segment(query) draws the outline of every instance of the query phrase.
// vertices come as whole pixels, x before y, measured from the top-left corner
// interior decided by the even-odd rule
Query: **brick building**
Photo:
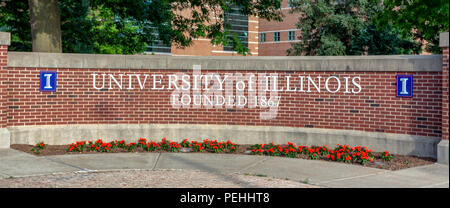
[[[290,14],[290,8],[289,0],[283,0],[280,8],[284,16],[283,22],[269,21],[256,17],[239,14],[238,9],[234,8],[225,15],[225,22],[232,26],[232,30],[230,31],[237,33],[249,50],[252,56],[286,56],[286,50],[290,48],[292,43],[298,41],[298,30],[295,25],[298,20],[298,14]],[[174,45],[167,46],[162,43],[157,43],[149,47],[147,54],[169,55],[180,56],[186,55],[203,56],[234,56],[238,55],[229,45],[228,47],[211,45],[210,39],[203,38],[194,40],[192,46],[183,48],[179,48]]]
[[[286,50],[290,48],[292,43],[298,42],[299,30],[296,25],[300,14],[290,13],[291,7],[288,0],[283,0],[281,6],[281,10],[284,17],[282,22],[269,21],[262,19],[259,20],[259,50],[258,56],[286,56]]]

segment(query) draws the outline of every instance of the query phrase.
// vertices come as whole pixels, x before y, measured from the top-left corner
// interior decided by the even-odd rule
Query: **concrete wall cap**
[[[449,47],[449,32],[442,32],[444,33],[440,33],[440,37],[439,44],[440,47]]]
[[[442,72],[442,55],[392,55],[388,56],[384,55],[368,56],[324,56],[276,57],[272,56],[258,57],[237,57],[203,56],[163,56],[141,55],[115,55],[93,54],[48,53],[18,52],[10,52],[8,55],[8,63],[9,67],[26,67],[49,68],[75,68],[138,69],[173,70],[191,70],[194,65],[201,65],[202,69],[209,70],[249,70],[298,71],[371,71],[409,71],[414,72],[431,71]]]
[[[10,45],[11,37],[9,32],[0,32],[0,45],[5,45],[9,46]]]

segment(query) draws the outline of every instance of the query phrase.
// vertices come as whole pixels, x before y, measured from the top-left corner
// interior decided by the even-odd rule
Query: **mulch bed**
[[[358,163],[351,163],[349,164],[375,168],[391,170],[397,170],[419,166],[421,166],[435,163],[437,159],[431,158],[427,158],[414,156],[402,155],[394,155],[394,159],[388,162],[387,162],[376,156],[372,163],[367,163],[366,165],[362,165]],[[33,145],[19,144],[12,144],[10,147],[14,149],[38,156],[62,155],[81,154],[97,154],[120,153],[130,153],[126,150],[121,148],[116,148],[112,149],[108,152],[102,152],[86,151],[81,153],[79,152],[67,152],[68,146],[66,145],[46,145],[45,149],[41,150],[39,154],[32,152]],[[239,145],[235,153],[224,152],[222,153],[217,153],[205,151],[201,153],[212,154],[243,154],[250,155],[251,153],[250,145],[244,145]],[[140,152],[144,153],[148,152],[141,148],[137,148],[130,152]],[[305,159],[309,159],[307,155],[298,154],[298,158]],[[162,153],[168,151],[161,150],[157,150],[153,153]],[[318,160],[330,160],[325,157],[322,157]],[[188,154],[191,152],[187,152],[184,154]],[[373,154],[377,155],[380,153],[375,153]]]

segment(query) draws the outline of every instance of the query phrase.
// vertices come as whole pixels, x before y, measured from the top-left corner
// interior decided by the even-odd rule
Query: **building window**
[[[288,36],[288,40],[290,41],[295,40],[295,31],[289,31]]]
[[[241,14],[239,10],[239,6],[231,5],[229,11],[225,12],[224,17],[224,24],[228,26],[227,30],[232,33],[232,34],[237,36],[244,46],[244,47],[248,48],[248,16],[246,15]],[[227,36],[230,40],[227,45],[223,47],[224,52],[225,51],[234,51],[234,46],[232,40],[231,42],[232,36]]]
[[[157,40],[147,46],[147,48],[146,52],[149,53],[171,53],[171,45],[167,44],[165,44],[161,41],[159,40]]]
[[[265,42],[266,40],[266,34],[265,33],[261,33],[260,36],[260,42]]]
[[[274,42],[279,42],[280,40],[280,32],[274,32]]]
[[[293,6],[293,0],[289,0],[288,2],[289,8],[292,8]]]
[[[150,53],[157,53],[170,54],[171,52],[171,43],[165,43],[161,40],[159,40],[159,34],[156,27],[151,27],[156,31],[152,34],[155,36],[155,40],[150,43],[149,44],[145,52]]]

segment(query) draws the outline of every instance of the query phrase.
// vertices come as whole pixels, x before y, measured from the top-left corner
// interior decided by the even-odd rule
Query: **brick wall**
[[[396,75],[406,73],[398,72],[298,72],[276,71],[225,71],[203,70],[202,73],[218,73],[222,75],[226,73],[277,73],[281,78],[288,75],[292,77],[291,83],[298,83],[297,76],[327,77],[333,75],[341,77],[348,76],[360,76],[362,89],[360,94],[328,93],[322,85],[321,92],[279,92],[281,100],[276,118],[268,120],[260,120],[260,112],[268,110],[257,108],[229,109],[181,108],[177,109],[172,107],[170,101],[171,90],[149,90],[150,86],[140,91],[138,84],[134,82],[133,90],[119,90],[117,87],[111,90],[97,90],[92,87],[92,73],[120,74],[145,73],[166,75],[180,72],[192,75],[191,70],[161,70],[99,69],[35,68],[9,67],[6,80],[8,84],[6,105],[7,106],[7,126],[76,124],[213,124],[238,125],[283,126],[355,130],[416,135],[435,137],[441,137],[442,91],[441,72],[407,72],[414,75],[414,98],[396,98]],[[58,83],[57,92],[39,92],[39,73],[42,70],[58,71]],[[279,81],[280,87],[287,81],[283,79]],[[166,76],[162,83],[167,86],[168,81]],[[124,86],[128,86],[127,79],[124,79]]]
[[[259,33],[266,33],[266,43],[259,43],[259,56],[286,56],[286,50],[292,47],[291,44],[299,40],[299,36],[301,35],[301,31],[298,30],[296,24],[299,20],[300,14],[296,13],[290,13],[291,7],[290,9],[287,0],[283,0],[281,6],[281,11],[284,16],[281,22],[272,21],[268,21],[264,19],[259,19]],[[289,41],[288,36],[289,31],[295,31],[295,41]],[[280,32],[280,42],[274,42],[274,32],[278,31]]]
[[[171,55],[180,55],[184,56],[188,55],[197,56],[243,56],[234,52],[224,51],[223,45],[215,45],[211,44],[211,39],[203,38],[198,39],[194,39],[191,45],[186,47],[179,47],[175,44],[171,44]],[[248,48],[251,56],[258,56],[258,39],[257,41],[258,33],[258,18],[254,16],[249,16],[248,19],[249,20],[248,25]],[[179,14],[189,18],[191,18],[192,14],[190,10],[182,10]],[[209,17],[213,23],[215,20],[214,13],[211,13]]]
[[[128,56],[70,55],[26,53],[8,53],[8,42],[0,46],[0,128],[43,125],[92,124],[207,124],[263,126],[282,126],[310,128],[338,129],[403,134],[442,138],[448,140],[449,117],[448,94],[449,77],[448,66],[449,53],[448,46],[444,48],[442,58],[442,72],[438,55],[434,58],[411,56],[389,56],[378,58],[369,57],[363,58],[354,57],[330,59],[325,62],[314,58],[293,58],[264,60],[259,58],[244,59],[237,57],[231,60],[227,58],[207,59],[189,58],[188,59]],[[215,73],[222,75],[240,73],[245,75],[251,73],[256,75],[276,73],[280,78],[278,86],[286,86],[286,75],[291,77],[291,83],[299,83],[298,76],[322,77],[321,93],[313,89],[312,92],[277,92],[281,99],[275,118],[269,119],[261,119],[261,113],[269,110],[266,108],[235,108],[175,108],[171,105],[170,97],[173,90],[151,90],[149,85],[144,90],[140,90],[137,81],[133,83],[133,90],[122,89],[98,90],[92,87],[92,73],[103,74],[112,74],[117,77],[121,74],[165,74],[162,84],[168,86],[168,75],[179,73],[192,74],[191,66],[201,61],[207,70],[202,70],[202,74]],[[361,92],[358,94],[346,93],[342,90],[337,93],[326,92],[323,84],[325,77],[336,76],[342,81],[346,77],[360,77]],[[400,74],[414,74],[414,98],[396,98],[396,76]],[[56,92],[39,92],[39,71],[58,71],[58,86]],[[84,62],[88,67],[54,67],[63,63],[63,59],[74,66]],[[124,61],[142,69],[112,67]],[[19,54],[21,58],[14,58],[8,64],[8,57],[12,54]],[[29,67],[45,62],[49,67]],[[147,64],[155,67],[141,67],[139,63]],[[127,78],[124,78],[124,86],[128,86]],[[178,62],[177,67],[167,67]],[[331,82],[331,88],[335,87],[337,83]],[[157,64],[168,64],[165,68]],[[432,66],[431,70],[423,66]],[[132,64],[134,59],[138,64]],[[262,70],[269,68],[273,70]]]
[[[287,55],[286,51],[290,48],[292,47],[292,42],[270,42],[268,43],[260,43],[259,48],[259,55],[262,56],[285,56]],[[268,40],[273,40],[273,32],[271,33],[266,33],[266,38],[271,38]],[[285,34],[286,36],[285,40],[287,40],[287,33],[289,32],[284,32],[286,33],[281,33],[281,38],[283,38],[283,34]]]
[[[7,60],[8,46],[6,45],[1,45],[0,43],[0,128],[2,128],[6,127],[7,123],[6,117],[7,113],[6,101],[7,97],[7,90],[6,92],[7,86],[6,78],[7,74]]]
[[[242,56],[242,55],[235,52],[228,51],[224,51],[223,46],[221,45],[215,45],[211,44],[211,40],[209,39],[200,39],[196,40],[193,40],[193,44],[191,46],[187,47],[179,47],[175,45],[171,45],[171,53],[172,55],[193,56]],[[258,54],[258,47],[257,49],[258,44],[250,43],[249,44],[249,50],[250,54],[246,56],[257,56]],[[253,32],[251,36],[254,36]]]
[[[449,47],[447,46],[448,47],[443,47],[443,60],[442,79],[442,139],[447,140],[449,139]]]

